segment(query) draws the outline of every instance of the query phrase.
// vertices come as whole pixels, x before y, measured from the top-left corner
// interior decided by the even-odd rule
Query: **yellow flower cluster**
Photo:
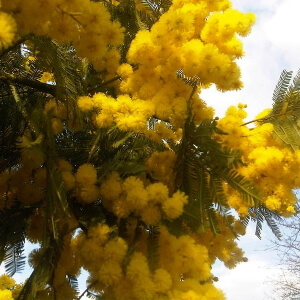
[[[150,103],[142,100],[137,100],[133,101],[128,95],[120,95],[115,99],[106,95],[102,93],[98,93],[91,97],[85,96],[78,98],[78,106],[82,111],[87,112],[93,110],[97,112],[93,117],[96,126],[100,128],[107,127],[111,126],[114,121],[118,127],[122,130],[132,130],[138,132],[143,132],[147,130],[147,119],[152,115],[154,111]]]
[[[13,300],[12,296],[12,292],[9,290],[0,290],[0,300]]]
[[[177,156],[173,151],[164,151],[162,152],[155,152],[151,154],[146,163],[146,166],[153,179],[158,180],[166,184],[171,187],[172,182],[174,178],[173,177],[175,164]]]
[[[67,105],[61,101],[57,100],[58,99],[50,98],[46,103],[44,107],[44,113],[48,119],[47,122],[50,122],[54,135],[59,134],[66,128],[72,131],[77,131],[82,129],[82,125],[78,114],[72,105]]]
[[[60,159],[58,162],[59,165],[58,168],[61,173],[62,180],[64,184],[64,188],[66,192],[70,191],[71,190],[76,187],[75,186],[76,182],[75,177],[72,172],[73,168],[71,164],[68,162],[64,160]]]
[[[96,110],[97,114],[93,118],[97,127],[107,127],[115,123],[121,130],[131,130],[144,133],[151,138],[157,141],[162,138],[178,140],[178,132],[181,128],[187,115],[188,100],[192,89],[181,80],[177,78],[177,70],[182,69],[187,76],[198,76],[203,88],[214,82],[220,90],[236,89],[241,87],[239,68],[234,60],[242,55],[242,44],[237,38],[237,34],[243,36],[249,32],[254,20],[253,14],[244,14],[230,8],[230,1],[222,1],[218,4],[213,4],[209,1],[202,1],[198,3],[194,1],[174,1],[169,10],[160,17],[150,30],[140,30],[131,44],[127,56],[128,62],[121,65],[117,68],[117,73],[122,79],[120,86],[121,95],[114,99],[103,94],[96,94],[93,98],[83,97],[79,98],[78,105],[82,111]],[[190,100],[196,124],[213,116],[213,110],[205,105],[196,92]],[[148,130],[147,119],[153,115],[160,120],[170,122],[173,128],[163,128],[163,125],[159,125],[153,130]],[[210,32],[216,30],[218,38],[211,39]],[[116,60],[104,58],[108,61],[116,61]],[[137,66],[134,70],[130,64]],[[198,87],[197,92],[202,91]]]
[[[212,264],[218,259],[224,263],[227,268],[233,268],[239,263],[245,261],[244,253],[243,250],[238,247],[236,240],[238,236],[245,234],[245,226],[239,221],[234,219],[231,215],[226,221],[220,217],[219,222],[221,229],[221,233],[217,235],[209,231],[206,231],[201,234],[197,235],[193,235],[196,241],[206,246],[208,250],[209,259]]]
[[[64,242],[62,251],[58,262],[54,272],[53,280],[53,284],[55,291],[57,299],[76,299],[76,291],[70,286],[68,281],[67,276],[78,276],[80,272],[80,267],[81,267],[78,255],[76,252],[77,246],[74,242],[74,240],[71,240],[72,235],[70,233],[64,237]],[[34,269],[40,263],[43,252],[39,249],[34,249],[29,256],[29,263]],[[42,300],[47,299],[51,299],[48,289],[39,291],[36,299]]]
[[[103,293],[104,297],[115,299],[122,299],[126,300],[137,299],[193,299],[224,300],[224,295],[211,284],[211,277],[209,259],[207,249],[203,246],[196,243],[194,239],[189,236],[185,235],[178,238],[170,234],[165,227],[160,226],[159,253],[160,258],[155,272],[151,273],[148,265],[145,246],[141,240],[138,249],[136,250],[125,265],[124,263],[127,258],[128,245],[124,239],[113,237],[111,228],[104,224],[100,224],[89,228],[87,235],[82,232],[73,239],[72,244],[78,257],[82,264],[90,273],[90,277],[87,281],[92,284],[91,290]],[[199,281],[206,282],[203,286]],[[95,259],[99,263],[95,264]]]
[[[242,43],[237,39],[236,34],[244,36],[248,33],[254,21],[254,14],[244,14],[234,10],[230,10],[230,1],[222,1],[218,4],[214,4],[210,1],[173,1],[173,4],[167,12],[163,14],[150,30],[139,31],[132,43],[127,56],[128,62],[139,66],[136,70],[129,72],[130,66],[121,65],[118,71],[123,80],[120,86],[121,92],[131,94],[133,99],[141,99],[151,102],[155,110],[155,116],[162,120],[169,120],[174,127],[181,127],[187,113],[187,101],[191,89],[177,77],[176,71],[182,69],[187,76],[198,76],[203,86],[215,83],[219,89],[224,90],[237,89],[241,87],[240,76],[240,71],[234,60],[242,55]],[[212,40],[210,32],[217,29],[217,36]],[[194,102],[200,102],[199,98],[195,95]]]
[[[265,123],[254,128],[243,126],[243,119],[247,116],[245,111],[241,105],[239,108],[235,107],[231,107],[228,109],[225,117],[219,120],[218,125],[221,129],[228,133],[228,135],[218,136],[218,139],[229,148],[240,149],[243,154],[243,160],[245,166],[240,167],[238,171],[244,176],[252,181],[262,193],[263,202],[269,209],[279,213],[284,216],[289,216],[295,212],[294,206],[297,200],[292,190],[300,187],[300,179],[299,175],[300,169],[300,150],[293,151],[285,147],[275,140],[272,134],[274,126],[270,123]],[[248,214],[248,209],[254,203],[245,203],[240,195],[226,186],[229,197],[229,205],[237,210],[240,215],[244,216]],[[267,111],[265,111],[256,118],[262,118],[266,115]]]
[[[177,155],[168,145],[181,140],[185,121],[188,116],[196,124],[213,117],[213,109],[208,107],[198,94],[213,83],[222,91],[241,88],[240,71],[235,60],[243,55],[242,44],[238,37],[247,35],[254,21],[254,14],[245,14],[232,9],[230,0],[174,0],[168,10],[162,14],[151,28],[138,31],[120,65],[119,46],[123,44],[124,34],[119,22],[113,21],[107,8],[101,1],[77,0],[2,0],[0,16],[0,50],[9,47],[16,37],[31,33],[49,36],[60,43],[73,45],[79,56],[87,58],[97,70],[103,70],[110,78],[117,74],[119,79],[113,93],[108,91],[79,97],[77,103],[80,113],[65,99],[48,99],[42,109],[36,111],[50,124],[47,128],[51,135],[61,134],[65,128],[72,130],[81,129],[80,114],[90,119],[96,128],[105,128],[116,125],[122,131],[133,131],[165,145],[167,151],[153,152],[144,164],[148,171],[140,176],[121,177],[117,172],[99,176],[97,163],[76,164],[75,170],[67,160],[57,159],[57,167],[68,199],[84,204],[84,208],[95,205],[109,215],[115,224],[111,227],[94,219],[84,222],[72,215],[72,207],[69,208],[70,216],[64,220],[55,220],[57,227],[63,228],[63,245],[61,254],[51,278],[53,287],[37,293],[37,299],[53,299],[51,293],[55,291],[57,299],[75,299],[75,291],[68,283],[67,276],[78,276],[81,266],[91,273],[88,281],[91,289],[102,295],[105,299],[224,300],[224,295],[212,285],[211,266],[218,258],[230,269],[245,259],[243,251],[237,247],[236,239],[246,231],[243,225],[230,216],[223,217],[217,216],[221,234],[217,236],[204,226],[205,230],[195,233],[185,220],[184,207],[189,201],[187,195],[175,187],[175,166]],[[283,147],[272,138],[273,126],[269,122],[251,129],[242,125],[246,114],[243,104],[236,107],[230,107],[225,117],[218,121],[218,126],[229,135],[216,135],[216,140],[226,147],[241,150],[244,164],[236,170],[250,180],[261,190],[264,206],[285,216],[293,213],[296,199],[291,190],[300,186],[300,151],[293,152]],[[26,237],[33,242],[40,242],[49,229],[45,220],[47,213],[42,201],[46,200],[47,176],[46,171],[48,162],[43,153],[44,138],[42,134],[33,134],[35,125],[33,121],[31,132],[25,131],[18,144],[22,157],[18,166],[0,174],[0,210],[10,209],[18,200],[22,206],[38,205],[27,222]],[[235,209],[243,218],[254,203],[244,203],[241,196],[224,181],[229,207]],[[153,227],[158,231],[158,255],[156,265],[153,269],[149,257],[149,238]],[[2,275],[0,279],[0,299],[13,299],[13,294]],[[45,249],[32,251],[29,261],[34,268],[38,265]],[[166,225],[176,223],[187,233],[175,236]],[[40,79],[41,82],[53,81],[52,74],[45,71]],[[25,67],[29,70],[34,57],[26,57]],[[145,9],[137,0],[135,6]],[[109,1],[114,5],[122,5],[117,1]],[[189,84],[197,82],[194,90]],[[83,229],[76,231],[81,223]]]
[[[22,156],[18,170],[5,171],[0,174],[0,210],[7,209],[11,207],[15,204],[17,199],[25,205],[31,205],[40,201],[46,197],[44,190],[46,183],[46,172],[42,165],[44,162],[44,156],[42,151],[36,147],[23,149]]]
[[[14,279],[5,274],[4,274],[0,276],[0,300],[11,300],[16,299],[20,291],[22,286],[17,284],[16,283]]]
[[[75,175],[76,182],[77,186],[77,190],[76,193],[78,201],[82,202],[83,203],[90,203],[96,201],[99,197],[99,189],[97,185],[96,186],[97,178],[97,172],[93,165],[89,164],[82,164],[78,169]]]
[[[76,48],[78,55],[88,58],[94,65],[97,69],[102,69],[105,64],[102,59],[107,55],[109,62],[110,69],[114,66],[113,70],[117,69],[119,58],[116,49],[108,51],[108,46],[113,47],[117,47],[123,43],[123,29],[118,21],[112,22],[108,10],[102,3],[85,0],[39,0],[35,1],[3,0],[1,9],[0,18],[1,29],[0,36],[0,47],[6,47],[10,45],[15,35],[17,26],[19,35],[25,35],[32,32],[38,35],[47,35],[63,44],[71,44]]]
[[[50,119],[52,129],[54,134],[58,134],[62,132],[64,128],[64,122],[67,118],[68,113],[66,108],[64,104],[62,102],[58,101],[55,99],[51,99],[45,103],[44,112],[46,116]]]
[[[144,185],[143,181],[137,177],[131,176],[123,180],[119,176],[117,173],[112,173],[103,181],[100,187],[100,193],[103,204],[106,208],[120,218],[126,218],[132,213],[141,218],[147,225],[154,225],[159,223],[163,215],[171,219],[176,219],[182,214],[184,205],[187,203],[187,196],[180,191],[176,191],[170,198],[169,194],[169,190],[167,186],[161,182]]]
[[[6,13],[1,11],[1,5],[0,7],[0,50],[1,50],[10,46],[13,42],[15,38],[17,27],[16,23],[13,17]]]
[[[55,81],[52,73],[47,72],[43,72],[42,77],[41,75],[40,81],[43,83],[49,82],[53,82]]]
[[[134,131],[138,133],[144,134],[148,137],[157,142],[161,142],[164,139],[169,139],[178,142],[182,136],[182,129],[180,128],[175,130],[168,128],[165,122],[156,123],[154,128],[150,131],[149,129],[147,121],[149,117],[153,116],[155,111],[152,102],[141,100],[131,98],[128,94],[120,95],[115,99],[111,97],[107,96],[103,93],[97,93],[92,97],[86,96],[82,96],[78,98],[77,104],[80,110],[85,113],[91,113],[91,117],[96,127],[101,128],[105,128],[115,124],[117,125],[119,129],[126,131]],[[200,106],[197,113],[195,113],[195,119],[202,119],[206,111],[210,113],[205,115],[208,118],[212,116],[212,111],[205,107],[204,103],[199,102]]]

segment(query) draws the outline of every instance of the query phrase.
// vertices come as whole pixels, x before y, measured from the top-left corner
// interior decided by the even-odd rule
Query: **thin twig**
[[[96,92],[96,91],[104,86],[106,86],[106,85],[118,80],[122,79],[121,78],[120,76],[115,76],[117,77],[114,77],[102,83],[101,84],[94,87],[88,89],[88,92]]]
[[[28,79],[26,78],[19,78],[14,76],[10,74],[5,75],[7,76],[0,76],[0,81],[6,82],[7,83],[11,82],[25,86],[30,87],[37,90],[45,93],[50,94],[55,97],[56,95],[56,86],[45,83],[40,82],[40,81]]]
[[[284,112],[286,113],[275,114],[268,117],[259,118],[242,124],[239,126],[244,126],[255,122],[259,122],[266,121],[275,117],[286,116],[292,113],[290,112]]]

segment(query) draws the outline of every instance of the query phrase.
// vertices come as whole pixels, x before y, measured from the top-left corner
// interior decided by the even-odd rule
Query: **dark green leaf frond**
[[[261,202],[261,197],[258,191],[254,186],[253,183],[235,171],[234,170],[226,169],[219,169],[217,172],[228,184],[242,195],[244,201],[252,206],[253,206],[257,207],[262,201]]]
[[[22,254],[24,253],[24,249],[25,237],[23,240],[16,244],[11,244],[6,247],[4,261],[5,259],[5,268],[6,272],[9,276],[13,276],[15,273],[23,271],[25,266],[25,261],[26,257]]]
[[[270,113],[264,118],[260,120],[262,123],[269,122],[274,125],[274,130],[273,134],[275,139],[291,148],[293,150],[299,149],[300,145],[300,98],[300,70],[294,78],[292,83],[290,83],[292,76],[292,72],[288,72],[284,70],[281,75],[278,83],[274,91],[273,98],[273,107]]]
[[[208,228],[216,234],[220,232],[220,225],[217,215],[225,216],[228,214],[229,208],[224,190],[223,183],[227,182],[240,192],[243,196],[245,201],[255,204],[259,202],[259,197],[252,184],[233,170],[242,165],[241,153],[235,150],[224,148],[214,139],[214,134],[225,134],[222,132],[218,132],[216,120],[207,120],[196,126],[192,121],[185,124],[185,133],[179,148],[178,153],[177,162],[175,167],[176,173],[175,187],[182,190],[189,196],[189,201],[186,205],[182,218],[185,223],[196,232],[201,232]]]
[[[4,210],[0,212],[0,263],[5,262],[6,271],[11,275],[22,270],[24,265],[24,261],[25,259],[23,255],[24,249],[25,238],[26,222],[32,212],[33,208],[25,208],[21,209],[18,205],[9,209]]]
[[[79,292],[79,287],[78,280],[75,276],[71,275],[67,275],[67,278],[70,285],[76,292],[77,295]]]
[[[46,284],[50,281],[51,276],[53,273],[61,252],[62,248],[59,244],[54,241],[53,240],[49,246],[45,249],[38,265],[34,270],[26,282],[22,290],[17,299],[17,300],[21,300],[36,299],[37,292],[44,289]]]
[[[230,209],[228,205],[226,196],[224,192],[223,183],[222,179],[218,176],[213,175],[212,173],[209,178],[209,186],[210,194],[212,201],[215,205],[217,210],[220,215],[227,215]]]
[[[300,145],[300,128],[297,123],[294,117],[290,116],[286,116],[284,119],[276,118],[275,118],[271,121],[274,126],[274,130],[273,133],[274,138],[280,142],[290,147],[294,150],[299,149]]]
[[[247,226],[250,220],[256,222],[256,229],[255,233],[258,238],[261,239],[261,235],[262,227],[265,220],[268,226],[276,237],[276,238],[280,239],[282,235],[281,234],[280,230],[277,224],[281,221],[282,218],[279,215],[263,206],[258,206],[260,207],[255,207],[249,208],[249,213],[243,220],[242,218],[242,223],[246,226]]]
[[[282,103],[288,89],[292,76],[292,71],[288,72],[285,70],[283,70],[280,76],[279,80],[273,93],[272,102],[273,100],[273,109],[274,113],[276,113],[280,112]]]

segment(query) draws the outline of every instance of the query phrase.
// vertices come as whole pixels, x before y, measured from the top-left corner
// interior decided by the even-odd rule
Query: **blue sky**
[[[233,0],[233,7],[245,12],[254,12],[257,17],[257,21],[250,35],[244,38],[245,56],[238,62],[241,67],[244,84],[244,89],[237,92],[220,93],[213,89],[203,92],[201,97],[216,109],[216,115],[223,116],[226,109],[230,105],[240,103],[247,103],[248,120],[252,120],[261,110],[272,106],[272,94],[282,70],[293,71],[295,75],[300,67],[300,38],[298,32],[300,25],[299,13],[300,9],[300,0]],[[240,264],[236,269],[228,270],[218,263],[213,270],[220,279],[216,285],[226,293],[228,300],[267,300],[271,294],[274,298],[274,288],[272,282],[280,273],[277,266],[276,253],[268,249],[270,245],[269,239],[274,238],[266,227],[261,241],[254,234],[254,227],[250,226],[245,237],[241,239],[240,244],[249,260],[247,263]]]

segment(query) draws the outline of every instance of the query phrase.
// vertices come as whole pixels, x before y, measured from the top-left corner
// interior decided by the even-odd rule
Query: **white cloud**
[[[261,13],[268,14],[272,14],[273,11],[277,10],[278,4],[284,0],[264,0],[260,1],[246,0],[232,0],[233,6],[235,8],[241,10],[239,11],[248,12],[254,12],[258,14],[263,14]]]
[[[228,300],[254,300],[252,299],[261,300],[272,299],[267,296],[273,295],[276,288],[273,282],[280,278],[281,271],[278,267],[278,263],[276,253],[274,249],[269,251],[271,244],[267,238],[275,238],[271,236],[270,231],[267,226],[263,226],[263,230],[261,236],[261,241],[255,234],[255,224],[251,222],[247,228],[247,234],[240,238],[239,245],[245,252],[245,256],[248,258],[248,262],[239,264],[235,269],[227,269],[221,262],[217,262],[213,267],[212,272],[220,280],[214,284],[224,292]]]
[[[280,271],[270,262],[260,258],[260,255],[251,255],[248,262],[239,264],[235,269],[229,270],[220,265],[213,269],[215,275],[220,279],[216,284],[217,287],[224,291],[228,300],[254,300],[252,299],[261,300],[266,299],[268,295],[272,295],[274,288],[272,285],[272,281],[279,276]]]
[[[300,20],[299,16],[300,4],[299,0],[286,0],[281,2],[272,18],[266,23],[265,29],[266,35],[269,40],[281,53],[284,59],[286,64],[291,66],[296,69],[300,67],[300,58],[299,54],[300,44],[299,34]]]

